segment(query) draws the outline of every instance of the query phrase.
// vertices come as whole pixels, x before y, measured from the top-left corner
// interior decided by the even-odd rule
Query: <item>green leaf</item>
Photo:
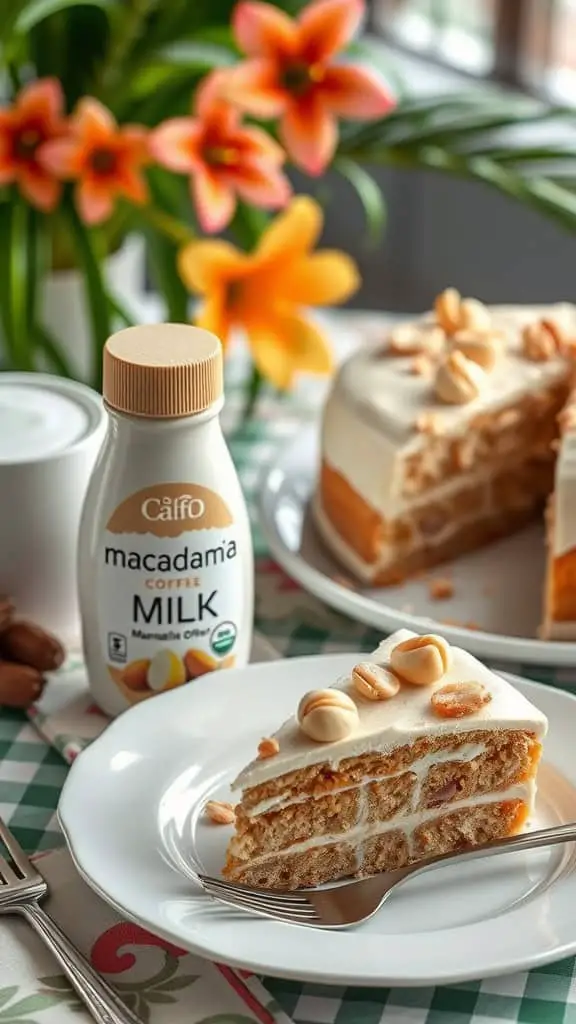
[[[118,299],[115,295],[109,294],[108,298],[112,314],[121,322],[124,327],[134,326],[136,322],[136,319]]]
[[[0,1021],[11,1021],[26,1015],[39,1012],[54,1006],[54,997],[51,995],[45,995],[37,993],[23,998],[0,1012]]]
[[[144,997],[149,1003],[164,1004],[172,1004],[176,1001],[174,997],[157,990],[147,990]]]
[[[45,987],[65,991],[73,995],[74,991],[70,983],[64,975],[60,974],[41,977],[38,979]]]
[[[14,22],[13,29],[17,34],[25,34],[45,19],[56,13],[72,7],[97,7],[104,10],[115,6],[114,0],[30,0],[23,8],[17,16]]]
[[[170,979],[158,986],[160,991],[174,991],[191,986],[200,976],[192,975],[186,974],[188,975],[179,975],[178,977]]]
[[[81,222],[71,201],[67,200],[67,212],[75,243],[79,265],[83,269],[85,292],[90,313],[92,340],[92,361],[91,384],[97,390],[101,390],[102,364],[102,355],[104,344],[111,333],[110,310],[109,300],[105,287],[100,261],[96,250],[94,236],[91,230]]]
[[[49,364],[58,375],[69,378],[75,378],[75,373],[72,366],[56,340],[44,326],[36,322],[32,325],[31,330],[37,346],[40,351],[43,352]],[[71,992],[69,984],[63,979],[64,984],[61,989]],[[56,987],[51,984],[46,987]]]
[[[186,322],[188,318],[188,312],[189,300],[187,291],[178,274],[177,261],[178,248],[173,242],[169,241],[152,228],[147,228],[145,232],[151,272],[156,285],[164,300],[168,318],[173,322]]]
[[[265,383],[265,379],[255,364],[252,364],[251,374],[246,393],[246,399],[244,407],[242,411],[242,423],[246,423],[251,417],[257,404],[260,393]]]
[[[222,67],[229,66],[235,63],[237,59],[237,54],[232,48],[213,42],[206,42],[199,38],[195,40],[177,42],[166,45],[158,51],[157,56],[172,65],[191,67],[195,69],[201,69],[210,70],[215,67]]]
[[[10,986],[0,989],[0,1007],[4,1006],[8,1002],[15,996],[18,991],[18,986]]]
[[[385,228],[387,212],[385,199],[380,187],[370,173],[361,165],[345,158],[338,158],[333,166],[348,180],[355,190],[362,204],[367,223],[370,243],[375,247],[381,239]]]
[[[9,202],[0,203],[0,236],[5,244],[0,245],[0,322],[2,329],[0,333],[0,340],[4,342],[5,356],[3,361],[9,369],[14,369],[14,350],[11,319],[9,268],[10,247],[9,242],[11,229],[12,209]]]
[[[427,168],[472,180],[481,181],[547,216],[572,231],[576,230],[576,187],[574,168],[575,160],[566,145],[562,124],[568,115],[563,108],[547,108],[544,104],[504,93],[492,93],[484,95],[437,97],[403,101],[387,118],[369,124],[343,125],[336,164],[344,157],[355,167],[364,162],[413,169]],[[545,126],[548,138],[553,128],[557,129],[557,141],[527,143],[527,132],[540,131]]]
[[[353,41],[346,49],[345,55],[356,63],[362,63],[372,67],[380,73],[389,86],[392,93],[397,97],[403,96],[406,92],[407,86],[405,79],[399,69],[396,61],[390,57],[388,50],[383,47],[381,40],[371,35],[365,35]]]
[[[237,205],[234,217],[230,225],[230,232],[237,244],[247,251],[253,250],[270,220],[270,215],[263,210],[240,201]]]
[[[27,306],[29,298],[28,287],[29,282],[28,273],[27,229],[29,209],[21,197],[17,196],[13,199],[11,230],[9,245],[9,294],[13,352],[16,368],[30,371],[33,367],[32,349],[29,328]]]

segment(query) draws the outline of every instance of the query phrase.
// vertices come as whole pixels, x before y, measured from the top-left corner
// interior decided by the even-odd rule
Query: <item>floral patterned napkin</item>
[[[81,880],[66,850],[59,850],[39,856],[39,866],[49,884],[51,894],[45,906],[100,973],[108,979],[145,1024],[290,1024],[289,1020],[257,979],[245,973],[201,959],[151,934],[137,925],[123,920]],[[13,916],[0,916],[0,1021],[4,1024],[70,1024],[90,1019],[51,955],[26,922]]]

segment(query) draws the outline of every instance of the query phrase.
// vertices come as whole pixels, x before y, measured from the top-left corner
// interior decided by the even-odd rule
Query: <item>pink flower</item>
[[[81,218],[88,224],[95,224],[107,220],[113,212],[116,196],[122,196],[137,205],[146,202],[148,195],[146,183],[140,170],[149,158],[144,127],[130,125],[119,128],[111,112],[94,98],[85,98],[79,103],[71,124],[71,132],[68,137],[48,142],[41,147],[39,159],[46,170],[60,178],[77,180],[76,203]]]
[[[258,207],[273,209],[284,206],[290,195],[290,185],[280,169],[285,157],[281,147],[261,128],[243,125],[238,109],[222,96],[226,78],[215,71],[198,91],[194,116],[170,119],[153,131],[150,142],[151,152],[157,161],[171,170],[190,175],[190,187],[201,227],[208,232],[219,232],[229,223],[234,214],[237,197]]]
[[[285,148],[296,163],[312,175],[321,174],[333,156],[337,141],[337,118],[370,119],[383,116],[393,107],[394,101],[386,85],[374,72],[358,66],[334,63],[334,58],[351,39],[359,25],[364,11],[364,0],[314,0],[294,19],[270,4],[253,0],[241,0],[234,11],[233,26],[236,42],[249,59],[228,74],[233,86],[235,102],[256,117],[280,117],[280,135]]]
[[[46,212],[53,210],[60,197],[62,186],[55,176],[40,163],[39,154],[42,145],[49,140],[58,138],[66,133],[66,122],[63,115],[64,99],[60,84],[56,79],[46,78],[32,82],[21,89],[15,102],[11,107],[0,110],[0,185],[17,183],[24,197],[34,206]]]

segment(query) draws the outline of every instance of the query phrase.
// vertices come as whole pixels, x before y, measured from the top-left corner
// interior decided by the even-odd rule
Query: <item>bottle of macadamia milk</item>
[[[253,613],[253,554],[248,516],[240,484],[220,426],[219,413],[224,403],[221,344],[213,334],[187,325],[165,324],[127,328],[110,337],[105,347],[103,392],[109,420],[107,434],[92,476],[85,501],[79,540],[79,589],[84,651],[91,691],[97,704],[112,717],[139,701],[189,682],[210,671],[246,665],[250,653]]]

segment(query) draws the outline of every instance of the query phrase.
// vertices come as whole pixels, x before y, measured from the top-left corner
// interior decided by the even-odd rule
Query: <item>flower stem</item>
[[[28,328],[28,305],[30,294],[31,281],[29,275],[27,243],[28,219],[32,212],[20,197],[15,197],[12,206],[12,228],[9,246],[9,276],[13,353],[16,368],[20,370],[33,370],[32,346]]]
[[[263,376],[255,364],[253,365],[246,393],[246,403],[244,407],[242,418],[242,422],[245,423],[250,420],[254,412],[255,408],[264,380]]]
[[[125,6],[123,19],[118,23],[118,30],[112,39],[107,58],[101,70],[100,85],[109,92],[116,86],[119,78],[126,66],[130,51],[145,30],[147,17],[156,5],[156,0],[133,0]]]
[[[104,345],[111,332],[110,306],[100,258],[93,229],[88,228],[80,219],[72,202],[69,202],[66,209],[77,252],[78,261],[83,273],[86,298],[91,320],[92,344],[92,370],[90,383],[95,390],[100,391],[102,380],[102,354]]]
[[[142,219],[176,244],[181,245],[185,244],[193,239],[194,235],[190,228],[181,223],[173,216],[150,205],[139,207],[138,212]]]

